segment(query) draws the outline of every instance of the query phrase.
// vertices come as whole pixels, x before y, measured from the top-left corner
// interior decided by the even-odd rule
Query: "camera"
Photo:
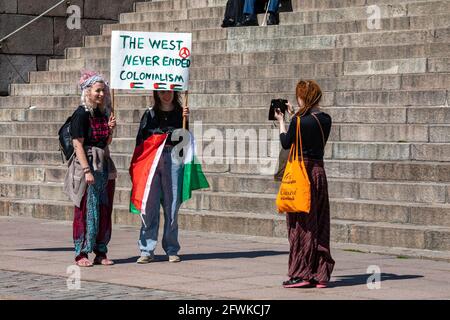
[[[275,117],[275,111],[276,109],[280,109],[281,113],[284,115],[287,109],[287,105],[288,100],[282,99],[272,99],[271,102],[269,113],[269,120],[276,120]]]

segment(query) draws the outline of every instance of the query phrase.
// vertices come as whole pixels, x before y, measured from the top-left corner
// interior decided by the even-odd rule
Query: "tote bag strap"
[[[296,130],[295,143],[292,144],[289,154],[288,159],[290,161],[294,161],[298,159],[298,144],[300,144],[300,148],[301,160],[303,163],[303,157],[302,142],[300,130],[300,116],[297,116]]]
[[[298,149],[298,145],[300,145],[300,151],[301,159],[302,163],[304,161],[303,154],[302,142],[301,133],[301,117],[297,115],[296,137],[295,142],[295,148],[294,159],[297,159],[298,157],[298,152],[297,147]]]
[[[315,114],[313,113],[310,114],[314,117],[318,124],[321,132],[322,140],[323,144],[323,148],[325,148],[325,140],[323,131],[322,126],[319,120]]]

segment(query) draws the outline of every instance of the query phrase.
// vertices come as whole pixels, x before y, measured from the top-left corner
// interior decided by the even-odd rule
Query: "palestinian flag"
[[[209,184],[202,170],[200,163],[195,155],[196,143],[193,135],[189,131],[189,144],[186,155],[184,158],[184,170],[183,174],[182,197],[182,202],[186,201],[192,197],[192,191],[205,188],[209,188]]]
[[[130,213],[145,215],[145,211],[152,181],[168,135],[167,133],[164,134],[154,134],[148,138],[135,149],[129,170],[132,182],[132,188],[130,202]]]
[[[130,202],[130,213],[145,215],[147,201],[155,171],[159,162],[168,134],[164,134],[154,134],[146,140],[135,149],[129,170],[132,182],[132,188]],[[201,169],[201,165],[195,155],[196,145],[193,135],[189,132],[189,141],[186,151],[186,155],[183,159],[183,177],[181,194],[182,196],[181,202],[184,202],[192,197],[192,191],[204,188],[208,188],[209,184]]]
[[[144,87],[144,83],[142,82],[131,82],[130,84],[130,88],[133,89],[143,89]]]

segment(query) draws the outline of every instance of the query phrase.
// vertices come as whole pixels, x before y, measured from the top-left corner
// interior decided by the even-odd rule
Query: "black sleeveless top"
[[[183,120],[182,111],[175,109],[171,111],[163,111],[153,108],[151,112],[150,109],[147,109],[141,119],[138,134],[136,140],[136,147],[142,143],[153,134],[158,134],[167,133],[169,134],[165,145],[170,145],[175,146],[183,140],[181,136],[179,141],[172,141],[171,136],[174,130],[182,128]]]

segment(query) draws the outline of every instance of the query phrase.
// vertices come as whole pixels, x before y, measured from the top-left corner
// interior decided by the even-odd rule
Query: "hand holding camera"
[[[269,112],[269,120],[275,120],[280,121],[284,120],[284,114],[287,112],[292,115],[294,112],[292,105],[290,104],[288,100],[282,99],[272,99],[271,104]]]

